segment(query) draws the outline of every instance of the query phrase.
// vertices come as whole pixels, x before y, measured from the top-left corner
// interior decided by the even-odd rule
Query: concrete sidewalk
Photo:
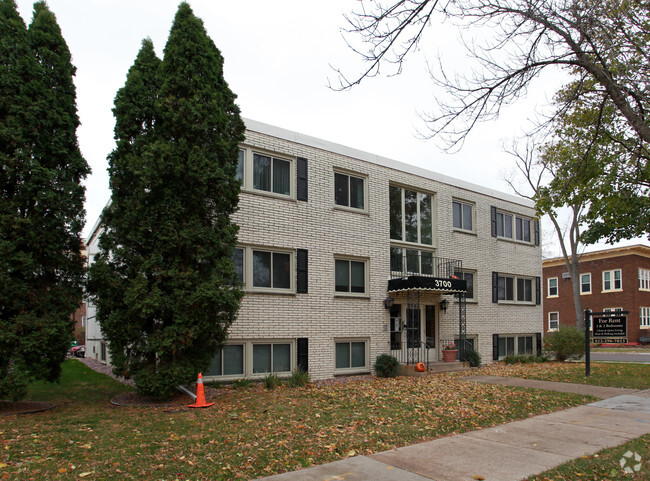
[[[603,400],[591,404],[454,436],[450,436],[369,456],[359,456],[307,469],[264,478],[268,481],[332,481],[336,480],[355,481],[471,481],[474,476],[490,481],[519,481],[570,460],[594,453],[604,448],[615,446],[650,432],[650,390],[643,391],[583,385],[486,376],[467,377],[466,381],[503,384],[593,395]]]

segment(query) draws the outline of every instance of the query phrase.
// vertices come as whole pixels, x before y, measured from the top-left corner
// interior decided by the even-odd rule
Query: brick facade
[[[650,271],[650,247],[641,245],[584,253],[581,258],[579,270],[581,275],[591,274],[591,291],[581,293],[582,309],[589,309],[594,312],[601,312],[607,309],[619,308],[630,313],[627,316],[627,343],[638,343],[640,337],[650,337],[650,326],[641,326],[641,307],[650,310],[650,290],[641,285],[639,271]],[[549,317],[551,313],[558,313],[560,325],[577,325],[571,284],[571,280],[567,277],[567,271],[563,258],[543,260],[545,330],[549,331]],[[549,296],[549,278],[557,279],[558,291],[556,296]],[[604,271],[610,272],[610,289],[604,289]],[[620,288],[616,287],[615,271],[620,271]]]
[[[245,168],[251,168],[251,156],[255,153],[290,161],[292,181],[291,195],[280,195],[255,189],[246,170],[238,211],[233,218],[240,227],[238,238],[246,264],[252,252],[271,251],[291,255],[291,287],[285,290],[251,288],[251,266],[244,266],[248,289],[236,321],[229,330],[229,346],[243,346],[244,377],[261,377],[253,371],[253,349],[267,349],[257,344],[290,344],[292,370],[299,364],[298,344],[306,341],[309,371],[313,379],[326,379],[338,374],[370,372],[377,355],[390,352],[391,315],[382,302],[387,296],[391,247],[422,247],[390,239],[390,211],[389,186],[397,186],[430,195],[432,199],[433,244],[427,247],[435,256],[462,260],[463,269],[474,273],[474,298],[467,303],[467,335],[486,362],[493,360],[495,335],[510,336],[516,347],[518,336],[528,336],[536,344],[543,329],[542,306],[535,302],[535,279],[541,280],[541,247],[535,243],[533,232],[528,242],[493,237],[493,208],[527,219],[534,225],[534,208],[528,201],[405,164],[257,122],[246,120]],[[440,341],[453,339],[458,335],[459,308],[454,296],[437,292],[422,292],[419,304],[434,306],[436,345],[431,351],[433,361],[441,358]],[[497,273],[528,278],[533,289],[531,302],[493,302],[493,275]],[[366,288],[364,293],[348,294],[335,291],[335,262],[336,258],[365,264]],[[354,209],[337,206],[334,201],[334,172],[348,174],[364,180],[364,209]],[[337,370],[337,344],[349,342],[365,349],[363,366]],[[465,231],[453,227],[452,203],[455,199],[473,206],[473,230]],[[308,284],[306,293],[298,292],[295,275],[298,250],[308,251]],[[307,159],[308,200],[298,200],[296,193],[296,163],[299,158]],[[89,329],[87,355],[98,357],[101,334],[95,323],[93,307],[89,306],[88,318],[96,325]],[[89,240],[90,257],[96,248],[96,235]],[[438,307],[443,297],[450,302],[445,313]],[[406,304],[404,294],[395,293],[395,303]],[[224,380],[243,376],[224,376]]]

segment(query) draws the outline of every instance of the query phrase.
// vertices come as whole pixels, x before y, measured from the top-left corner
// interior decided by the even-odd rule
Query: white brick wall
[[[467,304],[467,334],[478,341],[477,347],[485,362],[492,359],[492,334],[520,334],[543,332],[542,305],[505,305],[492,303],[492,271],[533,277],[542,275],[541,247],[491,238],[490,206],[532,218],[535,211],[527,201],[401,163],[248,120],[246,146],[293,160],[297,157],[308,158],[309,200],[284,199],[249,190],[242,191],[238,211],[233,218],[240,225],[239,242],[245,246],[286,249],[307,249],[309,253],[309,293],[302,294],[247,293],[242,302],[238,318],[229,331],[229,341],[309,339],[309,370],[313,379],[329,378],[335,374],[334,340],[341,338],[369,340],[368,366],[372,365],[377,355],[389,351],[389,312],[383,307],[390,271],[389,206],[389,184],[393,183],[433,194],[435,256],[462,260],[464,268],[477,271],[474,283],[477,302]],[[338,255],[367,259],[368,277],[368,295],[364,297],[336,296],[334,288],[334,258]],[[361,174],[367,178],[367,212],[352,212],[334,207],[334,172],[336,168]],[[455,231],[452,227],[452,197],[474,203],[474,234]],[[437,339],[452,339],[458,331],[458,306],[448,294],[450,306],[446,313],[437,312]],[[437,293],[424,293],[420,302],[438,305],[442,297]],[[403,299],[402,294],[395,294],[396,303]],[[96,332],[89,326],[88,333]]]

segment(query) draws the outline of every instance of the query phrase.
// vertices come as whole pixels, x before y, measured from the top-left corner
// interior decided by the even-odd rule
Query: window
[[[554,331],[559,329],[559,312],[550,312],[549,315],[549,319],[548,330],[550,331]]]
[[[533,289],[533,282],[531,278],[504,276],[499,275],[497,287],[498,289],[498,300],[503,301],[520,302],[529,303],[533,302],[533,297],[532,293]]]
[[[335,344],[335,370],[364,370],[368,369],[367,360],[367,352],[366,354],[367,345],[367,341],[337,341]]]
[[[433,199],[432,195],[398,187],[390,186],[389,190],[390,210],[390,238],[394,240],[427,245],[433,245],[433,207],[432,203]]]
[[[473,231],[473,205],[459,201],[452,201],[453,219],[453,228],[460,229],[469,231]]]
[[[548,297],[557,297],[558,295],[558,278],[554,277],[556,278],[549,278],[548,281]]]
[[[622,289],[622,276],[621,269],[615,269],[617,270],[604,271],[602,275],[603,275],[603,291],[614,291]]]
[[[650,328],[650,307],[640,307],[640,327],[645,328]]]
[[[354,294],[366,294],[366,262],[344,259],[335,259],[335,291],[340,292]]]
[[[395,273],[407,274],[434,275],[433,251],[424,251],[413,249],[408,249],[396,247],[391,247],[390,252],[391,271]]]
[[[530,243],[534,242],[538,245],[538,225],[536,221],[533,228],[535,228],[534,237],[532,231],[533,220],[529,218],[509,213],[498,211],[496,207],[492,207],[492,236],[516,240],[521,242]]]
[[[244,373],[244,345],[240,344],[230,344],[224,346],[217,354],[213,360],[212,364],[206,372],[206,376],[242,376]]]
[[[638,272],[639,280],[639,289],[642,290],[650,290],[650,270],[646,269],[639,268]]]
[[[286,253],[252,250],[253,287],[260,288],[285,289],[290,289],[291,285],[291,255]]]
[[[253,344],[253,374],[286,373],[291,373],[291,344],[286,343],[280,344]]]
[[[289,251],[266,250],[261,248],[249,247],[238,247],[233,250],[233,263],[235,274],[235,280],[243,284],[245,289],[252,290],[267,290],[290,291],[294,290],[294,253]]]
[[[335,172],[334,177],[334,181],[335,191],[334,196],[336,205],[346,207],[363,210],[365,209],[365,179],[362,177],[351,175],[343,173]]]
[[[591,292],[591,275],[592,274],[589,273],[585,274],[581,274],[580,277],[580,284],[581,282],[580,290],[581,288],[580,293],[583,294],[590,294]]]
[[[253,190],[275,194],[280,196],[289,197],[294,195],[294,182],[291,180],[295,178],[294,164],[294,160],[288,159],[284,159],[272,154],[265,154],[253,151],[249,148],[243,148],[239,150],[239,156],[236,176],[242,183],[242,189],[247,190]]]
[[[509,355],[528,355],[533,354],[533,348],[534,344],[533,340],[533,336],[529,335],[511,336],[503,336],[499,335],[498,340],[498,357],[500,359]]]
[[[454,275],[460,279],[466,281],[466,292],[465,296],[467,301],[475,301],[474,292],[474,284],[475,272],[471,271],[465,271],[461,272],[455,271]]]
[[[100,361],[106,361],[107,359],[107,346],[106,342],[101,342],[100,345]]]

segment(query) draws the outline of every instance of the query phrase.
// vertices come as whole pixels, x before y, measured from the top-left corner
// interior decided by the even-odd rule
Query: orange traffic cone
[[[202,373],[198,374],[196,394],[196,399],[194,404],[188,405],[188,407],[195,408],[200,408],[209,407],[215,403],[206,403],[203,382],[202,377]]]

